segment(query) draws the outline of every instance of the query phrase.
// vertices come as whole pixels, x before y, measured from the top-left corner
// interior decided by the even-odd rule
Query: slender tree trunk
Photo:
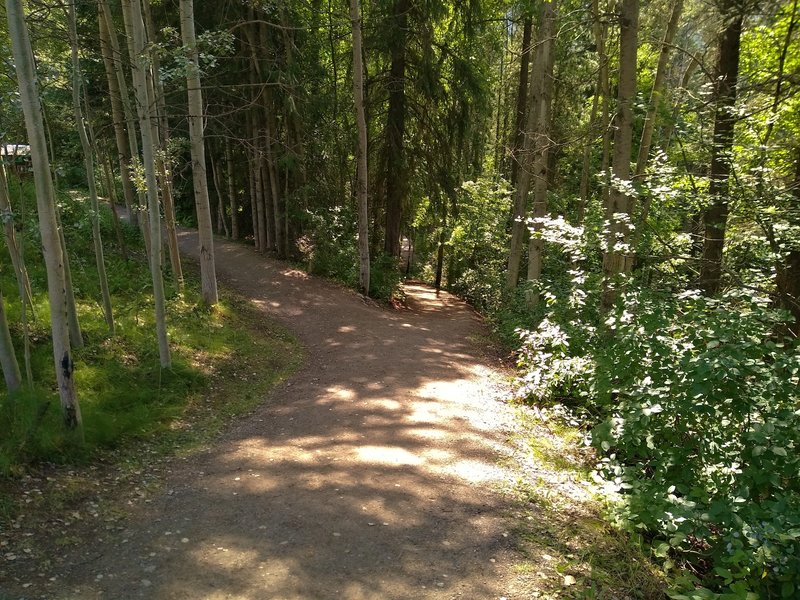
[[[227,183],[228,194],[231,212],[231,238],[238,241],[239,235],[239,231],[238,214],[239,210],[237,193],[235,188],[234,171],[230,138],[225,137],[225,152]]]
[[[56,200],[47,152],[45,133],[33,55],[23,13],[21,0],[6,0],[6,10],[22,105],[31,153],[40,229],[48,282],[54,362],[64,421],[68,429],[81,429],[81,415],[73,377],[74,365],[71,354],[67,314],[66,283],[64,275],[64,259],[59,238],[55,209]]]
[[[196,42],[193,7],[193,0],[180,0],[181,29],[183,43],[187,50],[186,78],[188,91],[189,123],[191,146],[193,179],[200,245],[201,284],[203,301],[207,304],[212,305],[218,302],[217,282],[216,277],[213,238],[206,172],[205,150],[203,138],[203,105],[200,76],[198,51]]]
[[[127,262],[129,259],[127,248],[122,230],[119,216],[117,208],[118,199],[114,184],[113,171],[110,156],[106,161],[102,161],[105,184],[107,189],[109,206],[112,214],[112,222],[122,258]]]
[[[611,177],[610,169],[611,157],[611,144],[613,133],[611,125],[610,105],[611,93],[609,75],[609,58],[606,49],[606,43],[608,28],[602,18],[600,0],[592,0],[593,24],[593,31],[598,57],[598,84],[601,96],[600,109],[600,129],[602,133],[601,172],[603,176],[603,185],[601,194],[603,206],[608,206],[609,202]]]
[[[218,234],[224,234],[226,238],[230,237],[228,228],[224,213],[225,202],[222,190],[221,182],[222,176],[221,169],[214,156],[214,152],[209,153],[212,177],[216,195],[217,231]]]
[[[713,296],[718,292],[721,282],[723,254],[729,203],[729,181],[731,169],[731,160],[730,155],[733,144],[736,116],[734,112],[737,95],[740,45],[743,18],[741,14],[732,14],[739,11],[734,1],[730,0],[724,4],[723,16],[726,20],[725,28],[719,39],[719,53],[716,74],[716,87],[714,96],[715,116],[710,172],[709,194],[711,198],[711,205],[705,210],[704,217],[705,233],[699,285],[706,295]]]
[[[14,349],[5,311],[5,304],[2,292],[0,289],[0,364],[8,392],[11,393],[18,391],[21,387],[22,379],[18,363]]]
[[[411,0],[394,0],[391,33],[391,62],[388,86],[388,111],[386,133],[387,138],[386,191],[386,213],[384,250],[387,255],[394,257],[400,255],[400,230],[403,204],[405,200],[407,187],[406,176],[406,160],[404,143],[406,114],[406,96],[405,91],[408,15],[411,8]]]
[[[680,87],[677,91],[676,96],[673,100],[673,111],[670,119],[665,125],[661,135],[660,147],[663,152],[668,151],[671,145],[675,126],[679,119],[682,108],[683,98],[693,75],[700,64],[692,58],[684,71],[681,81]]]
[[[632,239],[630,226],[634,199],[626,186],[629,185],[633,126],[633,105],[636,93],[636,73],[637,61],[639,4],[638,0],[622,0],[620,16],[620,65],[617,113],[615,119],[614,153],[612,170],[615,181],[612,187],[606,213],[610,223],[604,262],[605,287],[602,302],[603,309],[607,311],[613,304],[617,295],[613,285],[612,278],[619,274],[630,273],[633,263],[633,249],[629,246]]]
[[[538,280],[542,271],[544,243],[540,236],[535,234],[543,227],[535,221],[545,216],[547,206],[548,174],[550,138],[550,116],[553,93],[553,73],[555,54],[556,16],[553,2],[543,2],[542,7],[542,14],[536,54],[535,76],[541,78],[532,80],[532,85],[537,87],[536,98],[530,109],[537,111],[532,174],[534,178],[534,198],[533,202],[534,234],[529,239],[529,248],[527,278],[530,281]],[[532,296],[533,302],[538,296]]]
[[[79,320],[77,314],[77,308],[71,274],[71,266],[67,250],[66,241],[59,208],[56,204],[56,221],[64,264],[65,290],[67,301],[67,311],[68,324],[70,332],[70,342],[73,348],[82,348],[84,343]]]
[[[776,286],[778,301],[778,305],[790,312],[795,320],[788,327],[795,337],[800,336],[800,249],[796,241],[787,245],[788,249],[784,251],[783,261],[778,262],[776,272]],[[793,226],[800,226],[800,198],[800,145],[796,150],[794,184],[792,190],[792,196],[794,200],[794,206],[791,214],[795,215]]]
[[[358,237],[360,272],[360,286],[363,294],[369,295],[370,285],[370,263],[368,234],[369,220],[368,197],[367,130],[364,102],[362,51],[361,18],[359,0],[350,0],[350,11],[353,41],[353,81],[354,105],[358,134],[358,147],[357,152],[358,174],[357,190],[358,206]]]
[[[683,0],[674,0],[671,16],[665,32],[661,47],[655,76],[641,137],[635,173],[636,178],[643,175],[649,159],[657,113],[661,107],[663,90],[666,80],[666,74],[673,41],[677,31],[683,7]]]
[[[150,258],[150,266],[153,283],[156,327],[161,368],[171,368],[171,359],[166,324],[165,295],[161,268],[162,261],[161,223],[156,170],[156,159],[155,155],[156,141],[153,136],[153,113],[154,99],[149,92],[150,87],[147,80],[149,75],[149,66],[146,54],[147,50],[147,43],[141,9],[140,0],[123,0],[123,8],[128,11],[133,38],[132,71],[142,140],[143,162],[146,180],[151,247]]]
[[[115,329],[111,299],[105,265],[104,255],[99,218],[99,203],[97,191],[93,150],[86,129],[81,103],[82,72],[78,52],[77,21],[74,3],[67,5],[67,16],[71,50],[72,72],[72,91],[73,109],[76,126],[83,153],[91,210],[92,232],[96,264],[100,284],[104,316],[109,330],[113,335]]]
[[[32,294],[29,277],[19,245],[17,241],[13,213],[11,205],[4,163],[0,159],[0,219],[3,223],[6,244],[15,274],[21,301],[33,308]]]
[[[140,156],[136,131],[136,115],[131,100],[127,82],[121,60],[122,55],[111,12],[107,0],[98,0],[98,5],[101,11],[110,47],[111,66],[114,72],[120,103],[125,121],[126,138],[128,143],[128,153],[131,162],[127,166],[123,176],[131,180],[130,170],[134,161],[139,162]],[[138,225],[144,238],[147,255],[150,256],[150,229],[146,210],[147,202],[145,190],[136,190],[136,201],[133,205],[133,211],[130,215],[131,221],[134,225]],[[126,0],[122,5],[122,13],[127,33],[128,53],[132,65],[137,61],[133,51],[133,35],[131,28],[130,1]],[[112,84],[109,82],[110,89]]]
[[[527,112],[528,82],[529,75],[533,19],[532,15],[527,13],[524,20],[522,46],[520,58],[520,71],[518,83],[517,100],[515,115],[515,124],[511,163],[511,183],[512,187],[516,186],[518,181],[519,161],[518,155],[524,144],[525,130]],[[498,112],[502,108],[498,106]]]

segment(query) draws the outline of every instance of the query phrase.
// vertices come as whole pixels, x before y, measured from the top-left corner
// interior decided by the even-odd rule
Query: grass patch
[[[580,431],[557,420],[544,417],[528,407],[519,407],[517,411],[517,429],[510,438],[516,453],[513,461],[519,465],[519,475],[511,490],[521,508],[514,518],[518,525],[514,535],[524,559],[515,566],[524,590],[515,590],[527,597],[545,599],[563,598],[608,600],[622,598],[649,600],[665,598],[663,575],[651,560],[649,547],[639,539],[613,527],[605,517],[603,500],[596,495],[590,478],[591,452],[582,448]]]
[[[80,442],[62,426],[53,368],[44,268],[36,226],[29,218],[17,225],[25,241],[25,255],[35,295],[36,319],[31,325],[33,385],[14,395],[1,393],[0,402],[0,524],[12,522],[21,512],[41,507],[43,512],[71,505],[97,490],[97,472],[112,465],[117,474],[140,471],[159,458],[188,452],[213,439],[227,422],[260,404],[270,388],[299,368],[303,355],[296,341],[246,300],[222,289],[220,305],[208,309],[199,303],[199,280],[195,265],[185,264],[186,286],[179,294],[169,272],[164,272],[168,298],[168,326],[173,362],[172,370],[160,369],[150,288],[150,276],[137,230],[123,225],[130,258],[123,261],[113,233],[110,211],[103,210],[102,224],[117,335],[110,335],[102,316],[86,200],[78,195],[62,198],[62,217],[67,235],[77,306],[86,346],[75,351],[75,379],[85,427],[85,443]],[[4,268],[0,274],[0,284],[6,296],[12,333],[22,367],[20,309],[13,272]],[[17,207],[23,202],[28,216],[33,214],[32,189],[12,185]],[[35,491],[28,490],[24,481],[37,480]],[[0,263],[9,265],[3,246]]]

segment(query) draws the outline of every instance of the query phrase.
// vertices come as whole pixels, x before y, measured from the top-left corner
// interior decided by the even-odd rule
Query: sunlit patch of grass
[[[615,599],[661,599],[665,597],[663,575],[649,558],[649,548],[638,539],[616,529],[604,519],[603,500],[595,493],[590,477],[591,453],[582,446],[583,433],[559,420],[543,418],[530,408],[520,406],[517,416],[518,428],[511,437],[520,474],[509,490],[518,501],[519,510],[514,516],[517,527],[513,533],[524,559],[514,566],[525,590],[516,590],[532,598],[548,599],[565,598],[610,600]]]

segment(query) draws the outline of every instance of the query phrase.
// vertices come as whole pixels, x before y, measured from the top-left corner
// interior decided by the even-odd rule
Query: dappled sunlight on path
[[[506,501],[496,490],[508,476],[498,465],[504,413],[497,401],[497,376],[472,339],[485,333],[476,314],[458,299],[417,284],[407,285],[408,307],[384,310],[362,300],[358,295],[258,255],[243,245],[217,242],[217,262],[220,278],[293,331],[307,349],[307,366],[272,395],[263,406],[233,428],[211,450],[175,463],[165,491],[139,512],[118,539],[95,548],[85,567],[63,575],[60,598],[350,598],[512,598],[505,585],[513,558],[505,520]],[[194,254],[197,243],[194,232],[180,233],[182,250]]]

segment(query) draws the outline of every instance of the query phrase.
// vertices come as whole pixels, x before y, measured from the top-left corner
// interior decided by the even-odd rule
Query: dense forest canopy
[[[69,348],[82,343],[69,275],[70,249],[60,235],[59,192],[86,188],[99,284],[90,293],[113,333],[114,321],[105,273],[98,204],[105,199],[125,206],[147,246],[160,366],[171,366],[165,303],[184,283],[175,234],[176,223],[197,226],[202,237],[202,300],[212,306],[217,300],[212,231],[384,299],[393,298],[403,277],[415,277],[462,296],[489,317],[506,343],[518,348],[518,398],[578,416],[599,456],[598,474],[619,497],[619,521],[644,533],[668,565],[693,565],[673,578],[674,597],[789,597],[800,593],[800,493],[797,333],[800,328],[800,11],[797,0],[506,1],[502,0],[225,0],[77,0],[74,5],[39,0],[8,0],[0,29],[0,143],[30,145],[30,158],[5,157],[1,199],[10,267],[3,291],[14,318],[0,311],[3,370],[10,392],[24,385],[16,359],[32,290],[13,235],[23,227],[16,182],[35,179],[40,228],[28,245],[44,247],[58,385],[68,427],[81,428]]]

